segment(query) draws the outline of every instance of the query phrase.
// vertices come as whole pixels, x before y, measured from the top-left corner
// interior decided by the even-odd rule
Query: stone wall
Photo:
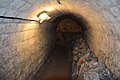
[[[119,0],[90,0],[76,0],[76,2],[73,0],[71,0],[67,2],[73,5],[74,3],[74,7],[70,9],[71,12],[75,12],[78,16],[78,17],[82,16],[82,17],[85,21],[88,31],[87,33],[88,37],[87,39],[89,43],[89,45],[92,50],[95,54],[100,60],[100,61],[105,62],[105,63],[110,70],[118,77],[120,77],[120,57],[120,52],[119,54],[120,48],[120,36],[119,25],[120,19],[119,21],[120,14],[119,16],[120,10],[119,4],[120,2]]]
[[[0,23],[0,80],[25,80],[29,75],[34,74],[38,67],[40,67],[42,64],[44,60],[46,55],[50,52],[53,46],[54,40],[55,40],[54,38],[55,36],[53,35],[54,33],[53,29],[50,26],[50,24],[45,24],[45,23],[41,25],[35,22],[19,21],[15,20],[11,22],[10,21],[12,20],[6,21],[6,19],[3,19],[2,23]]]

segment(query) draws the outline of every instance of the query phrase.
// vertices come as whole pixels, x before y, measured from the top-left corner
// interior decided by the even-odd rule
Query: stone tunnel
[[[47,57],[54,49],[56,40],[56,27],[60,21],[66,19],[70,19],[72,20],[80,26],[80,30],[79,31],[77,27],[78,32],[83,32],[82,33],[86,39],[89,45],[89,47],[94,53],[97,58],[106,65],[109,70],[120,80],[120,29],[120,0],[0,0],[0,16],[4,16],[9,17],[7,18],[2,18],[0,17],[0,80],[29,80],[27,79],[32,77],[31,76],[35,74],[44,63],[47,58]],[[25,19],[27,19],[34,20],[38,14],[43,11],[47,11],[49,16],[52,18],[48,21],[41,23],[40,23],[33,21],[28,21],[24,20]],[[16,19],[7,19],[10,17],[24,18],[23,19],[23,20]],[[75,31],[77,30],[73,28],[75,27],[70,27],[70,31]],[[103,80],[107,80],[109,79],[105,79]],[[94,79],[97,80],[99,79]]]

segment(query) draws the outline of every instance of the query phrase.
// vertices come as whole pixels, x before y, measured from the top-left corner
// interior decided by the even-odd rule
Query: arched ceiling
[[[51,16],[55,16],[56,13],[57,15],[61,13],[64,14],[65,12],[69,12],[78,14],[79,16],[79,14],[87,18],[90,17],[92,17],[92,19],[97,16],[98,17],[100,16],[100,17],[104,15],[99,14],[101,5],[98,5],[101,3],[98,1],[100,3],[97,3],[97,1],[91,0],[93,1],[81,0],[60,0],[61,4],[58,4],[57,0],[0,0],[0,10],[2,11],[1,15],[10,16],[14,16],[26,18],[31,18],[31,19],[41,12],[45,10],[49,12],[50,15],[51,13]],[[106,6],[111,4],[111,2],[107,0],[103,1],[101,1],[102,6]],[[105,3],[107,2],[105,1],[110,2],[107,4],[103,4]],[[95,21],[97,20],[99,22],[96,17]],[[98,16],[96,15],[100,15]],[[92,21],[91,19],[90,21]]]
[[[35,16],[41,12],[45,10],[49,12],[50,15],[54,17],[54,16],[58,15],[57,16],[61,14],[61,13],[63,14],[67,12],[68,14],[68,12],[83,16],[86,20],[92,23],[98,23],[105,22],[103,23],[110,22],[118,22],[112,15],[112,14],[118,16],[118,14],[114,13],[114,7],[116,12],[117,10],[114,6],[112,9],[112,6],[117,5],[116,0],[112,1],[114,0],[90,0],[92,1],[86,0],[58,0],[59,1],[62,3],[60,5],[57,1],[57,0],[4,0],[0,0],[0,11],[1,11],[0,15],[4,16],[8,16],[24,18],[34,19]]]

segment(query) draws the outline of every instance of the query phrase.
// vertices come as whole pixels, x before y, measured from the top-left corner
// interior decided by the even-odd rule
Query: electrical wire
[[[10,17],[4,16],[0,16],[0,18],[9,19],[15,19],[20,20],[29,21],[40,22],[36,20],[27,19],[15,17]]]

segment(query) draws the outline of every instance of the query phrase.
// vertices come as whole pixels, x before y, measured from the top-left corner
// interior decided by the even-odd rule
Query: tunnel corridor
[[[68,18],[69,19],[64,19],[62,16],[63,20],[59,21],[59,23],[55,26],[57,26],[56,29],[56,42],[55,47],[52,52],[52,53],[49,54],[47,60],[46,58],[45,64],[43,64],[42,68],[40,68],[38,72],[34,75],[33,80],[72,80],[72,61],[73,59],[72,48],[74,44],[73,45],[73,40],[75,35],[82,32],[82,30],[80,26],[79,27],[77,23],[72,20]],[[65,16],[64,16],[65,18],[67,17]]]
[[[72,15],[66,15],[61,17],[63,18],[61,19],[56,19],[61,21],[56,21],[58,22],[56,26],[56,38],[55,47],[54,47],[52,52],[50,53],[42,66],[38,71],[33,77],[32,80],[117,80],[114,76],[112,72],[109,70],[108,69],[105,64],[101,63],[98,59],[93,53],[90,49],[85,37],[85,33],[81,26],[74,21],[75,19],[76,18],[71,18]],[[80,73],[79,71],[80,69]]]
[[[54,80],[94,80],[120,80],[120,14],[120,0],[0,0],[0,80]]]

